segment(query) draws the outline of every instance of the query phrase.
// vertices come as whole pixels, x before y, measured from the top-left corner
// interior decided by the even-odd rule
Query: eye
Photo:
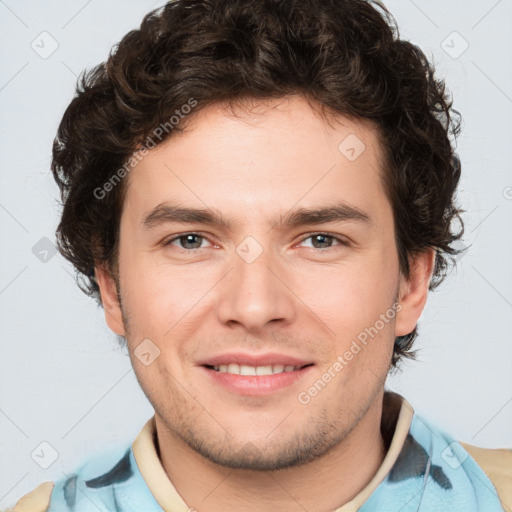
[[[203,241],[208,242],[206,238],[198,233],[185,233],[174,237],[170,239],[163,244],[165,246],[169,246],[174,244],[172,243],[177,241],[180,245],[179,248],[183,249],[188,252],[192,252],[194,250],[203,248],[201,246]]]
[[[334,241],[339,242],[334,245],[338,245],[347,246],[348,242],[343,239],[327,233],[315,233],[307,236],[302,239],[301,242],[302,243],[310,238],[312,241],[313,249],[322,251],[324,249],[329,249],[333,247],[333,243]]]

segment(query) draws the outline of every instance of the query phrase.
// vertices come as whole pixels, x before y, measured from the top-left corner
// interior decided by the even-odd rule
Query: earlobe
[[[95,266],[95,274],[96,280],[100,289],[101,300],[105,313],[106,322],[109,328],[115,333],[121,336],[125,336],[125,332],[122,315],[121,307],[119,303],[117,285],[115,280],[111,273],[103,266]]]
[[[396,317],[395,330],[395,336],[404,336],[413,331],[422,312],[425,306],[428,294],[430,282],[434,268],[436,254],[434,249],[430,249],[412,257],[410,261],[410,269],[409,278],[402,277],[401,280],[399,294],[399,301],[401,308]]]

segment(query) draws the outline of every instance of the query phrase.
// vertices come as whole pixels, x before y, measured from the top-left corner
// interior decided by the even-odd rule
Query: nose
[[[296,300],[293,293],[290,278],[280,261],[278,256],[272,256],[270,250],[265,250],[252,261],[242,253],[235,253],[233,259],[233,267],[221,284],[222,291],[220,292],[217,313],[219,321],[226,325],[242,325],[248,332],[261,332],[271,323],[275,325],[280,324],[284,326],[294,321],[296,313]]]

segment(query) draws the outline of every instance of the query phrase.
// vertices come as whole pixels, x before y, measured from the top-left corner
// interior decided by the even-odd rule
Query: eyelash
[[[339,242],[338,246],[347,246],[350,244],[346,240],[329,233],[321,232],[314,232],[316,233],[311,233],[303,237],[298,243],[302,243],[306,240],[313,237],[321,235]],[[172,242],[184,238],[189,235],[193,235],[195,236],[209,241],[208,237],[200,233],[196,232],[188,232],[176,236],[163,243],[163,246],[170,246]],[[335,246],[324,248],[325,249],[312,247],[311,249],[316,252],[325,252],[329,249],[333,249],[336,245]],[[180,251],[190,253],[200,250],[205,248],[187,249],[179,248]]]

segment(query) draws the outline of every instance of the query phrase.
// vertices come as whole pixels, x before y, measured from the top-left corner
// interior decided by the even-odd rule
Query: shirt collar
[[[388,449],[381,465],[376,473],[367,485],[349,502],[333,512],[356,512],[384,480],[398,457],[410,428],[414,410],[404,397],[391,391],[385,391],[383,405],[383,411],[381,425],[381,431]],[[163,467],[157,452],[157,444],[154,414],[145,424],[132,444],[133,455],[143,478],[155,499],[165,512],[186,512],[190,510],[173,485]]]

